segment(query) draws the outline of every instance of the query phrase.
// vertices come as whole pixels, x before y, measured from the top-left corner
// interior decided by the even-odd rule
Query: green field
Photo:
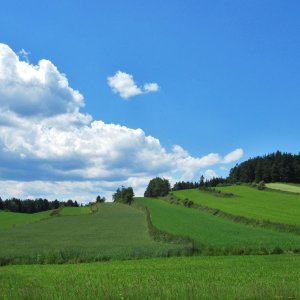
[[[33,223],[50,217],[50,215],[51,211],[46,211],[32,214],[20,213],[9,212],[1,211],[0,209],[0,230],[2,229],[14,227],[27,224]]]
[[[296,249],[300,249],[300,237],[289,233],[284,233],[256,227],[252,227],[222,218],[197,210],[179,205],[169,203],[162,200],[151,198],[135,198],[136,202],[147,207],[150,212],[153,224],[159,229],[173,234],[187,236],[193,239],[199,245],[207,251],[209,251],[208,254],[222,254],[226,253],[230,254],[245,253],[259,253],[264,249],[272,252],[274,248],[278,247],[284,250]]]
[[[295,184],[279,183],[268,183],[265,185],[269,188],[284,191],[296,193],[299,193],[300,195],[300,186],[299,184]]]
[[[219,187],[216,189],[226,193],[233,193],[234,197],[224,197],[216,196],[212,193],[208,192],[204,192],[197,189],[175,191],[171,192],[177,197],[183,199],[187,198],[193,201],[194,203],[203,205],[208,207],[215,208],[234,215],[247,217],[259,220],[268,220],[272,222],[279,223],[296,225],[300,225],[300,195],[284,193],[270,190],[265,190],[261,191],[251,187],[240,185],[233,186]]]
[[[90,207],[64,207],[64,208],[60,210],[59,214],[62,216],[67,216],[82,215],[91,213],[91,211]]]
[[[0,229],[2,229],[9,228],[32,223],[45,219],[52,217],[52,215],[53,211],[46,211],[35,213],[30,214],[28,213],[20,213],[8,212],[0,210]],[[72,215],[76,215],[87,214],[91,212],[91,209],[88,207],[62,207],[64,208],[58,210],[58,214],[63,216]]]
[[[164,258],[124,261],[119,261],[85,264],[53,265],[21,265],[0,267],[0,299],[149,299],[300,299],[300,256],[292,255],[274,256],[264,256],[188,257]]]
[[[0,247],[0,258],[3,264],[8,263],[27,263],[38,262],[43,263],[83,261],[95,261],[104,259],[153,256],[168,255],[173,251],[177,251],[183,247],[175,244],[169,244],[156,242],[149,236],[145,213],[127,205],[119,204],[104,204],[99,206],[98,212],[91,214],[84,214],[86,211],[81,208],[73,208],[81,213],[77,215],[69,215],[73,209],[69,208],[64,208],[68,215],[66,216],[55,216],[38,222],[6,229],[0,230],[0,245],[5,245],[5,247]]]

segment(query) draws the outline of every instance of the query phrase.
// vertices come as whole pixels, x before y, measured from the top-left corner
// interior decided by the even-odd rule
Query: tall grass
[[[212,257],[186,257],[124,261],[74,265],[25,265],[0,267],[0,299],[140,299],[252,299],[300,299],[300,256],[280,255],[282,256]]]

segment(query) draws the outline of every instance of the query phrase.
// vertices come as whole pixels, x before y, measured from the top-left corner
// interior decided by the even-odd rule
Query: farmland
[[[160,258],[140,260],[122,261],[115,261],[102,263],[58,265],[18,265],[1,267],[0,278],[0,299],[7,299],[300,299],[300,272],[300,257],[293,255],[282,255],[280,256],[228,256]]]
[[[174,204],[173,205],[162,200],[150,198],[135,198],[138,203],[147,207],[150,212],[153,224],[158,228],[163,231],[178,235],[187,236],[193,239],[204,254],[248,253],[257,253],[272,252],[276,248],[281,248],[286,251],[296,249],[300,249],[300,237],[289,233],[283,233],[255,227],[252,227],[214,216],[204,212]]]
[[[46,211],[32,214],[19,213],[9,212],[5,212],[0,210],[0,230],[2,229],[9,228],[22,225],[33,223],[50,217],[50,211]]]
[[[175,196],[184,199],[188,198],[197,204],[200,204],[208,207],[215,208],[234,215],[247,217],[259,220],[268,220],[274,222],[295,225],[300,225],[300,195],[284,193],[270,190],[258,190],[252,187],[240,185],[220,187],[216,188],[224,193],[232,193],[234,196],[226,197],[218,196],[209,192],[204,192],[197,189],[185,190],[172,192]]]
[[[300,266],[300,235],[256,227],[235,222],[201,210],[170,203],[166,199],[150,198],[135,198],[133,206],[115,203],[94,204],[89,207],[62,207],[56,210],[32,214],[0,212],[0,244],[6,247],[0,247],[0,299],[160,299],[186,299],[190,298],[215,299],[300,299],[300,276],[298,270]],[[220,187],[222,193],[233,193],[230,197],[217,196],[213,193],[196,190],[183,190],[172,193],[178,197],[192,199],[195,203],[218,208],[222,206],[230,212],[242,211],[247,216],[273,216],[273,220],[286,221],[289,213],[296,224],[298,209],[297,202],[299,195],[289,193],[272,191],[260,191],[244,186]],[[162,238],[151,231],[152,226],[164,236],[176,236],[181,243]],[[253,214],[257,206],[258,215]],[[290,207],[294,207],[294,212],[290,212]],[[148,209],[148,214],[141,207]],[[187,239],[193,243],[186,243]],[[230,204],[224,205],[227,200]]]
[[[0,244],[6,247],[0,247],[0,261],[2,258],[2,263],[35,263],[33,262],[45,263],[94,261],[120,258],[154,256],[163,256],[178,250],[183,246],[158,242],[154,241],[149,235],[145,215],[143,212],[129,206],[121,204],[104,204],[98,206],[98,212],[91,214],[86,214],[87,210],[80,208],[64,208],[67,215],[55,216],[42,220],[37,223],[33,223],[0,230]],[[71,215],[77,210],[77,215]],[[0,214],[5,215],[6,211]]]
[[[299,193],[300,195],[300,186],[299,184],[295,184],[279,183],[268,183],[265,185],[269,188],[277,190],[285,191],[295,193]]]

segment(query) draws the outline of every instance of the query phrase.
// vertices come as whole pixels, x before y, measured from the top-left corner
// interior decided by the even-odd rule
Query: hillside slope
[[[235,215],[242,216],[259,220],[267,220],[279,223],[295,225],[300,225],[300,195],[294,194],[283,193],[275,191],[265,190],[258,190],[249,186],[239,185],[233,185],[235,186],[218,187],[217,190],[226,193],[231,193],[235,196],[229,197],[223,197],[214,195],[213,193],[200,191],[199,189],[185,190],[171,192],[180,199],[185,199],[187,198],[198,204],[213,208],[216,208],[228,213]]]
[[[175,244],[167,244],[154,241],[148,234],[148,229],[145,213],[127,205],[117,204],[104,204],[99,206],[98,212],[91,214],[84,214],[53,217],[39,222],[13,228],[0,230],[0,244],[6,247],[0,247],[0,259],[15,262],[42,262],[93,261],[114,258],[121,258],[165,255],[182,247]]]
[[[193,239],[204,254],[228,254],[251,253],[272,253],[277,248],[287,251],[292,250],[300,251],[300,237],[289,233],[284,233],[245,225],[228,220],[191,208],[187,208],[180,205],[172,204],[162,200],[153,198],[135,198],[136,202],[147,207],[150,212],[152,221],[155,226],[161,230],[170,233],[189,237]]]

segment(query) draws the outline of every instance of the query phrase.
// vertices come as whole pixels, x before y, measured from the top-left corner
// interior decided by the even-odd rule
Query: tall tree
[[[159,178],[161,177],[158,177],[151,179],[144,194],[145,197],[157,197],[164,196],[168,194],[170,190],[170,183],[167,179]]]
[[[126,188],[122,186],[122,187],[117,189],[117,190],[113,195],[113,201],[116,202],[128,204],[132,204],[131,203],[133,200],[134,194],[133,189],[132,187],[128,187]]]

